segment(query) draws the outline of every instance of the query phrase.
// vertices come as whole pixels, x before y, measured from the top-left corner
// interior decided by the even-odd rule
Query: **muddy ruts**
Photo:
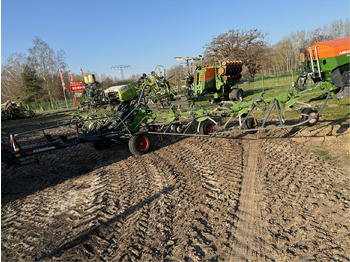
[[[214,260],[219,261],[349,261],[349,222],[348,218],[349,200],[348,176],[343,170],[311,154],[305,154],[302,147],[286,138],[281,139],[273,138],[256,140],[255,134],[235,138],[229,136],[225,138],[185,138],[166,147],[163,141],[155,142],[159,147],[152,152],[140,157],[129,156],[127,146],[91,153],[83,144],[74,148],[85,150],[75,153],[64,150],[43,156],[40,166],[3,171],[7,179],[11,176],[24,179],[29,184],[32,175],[35,189],[18,198],[8,198],[2,208],[2,260],[49,261],[118,261],[161,261],[165,260],[184,261]],[[65,166],[59,163],[63,158],[67,161],[67,154],[69,160],[77,164],[82,160],[86,168],[74,175],[51,173],[50,177],[45,177],[43,173],[53,171],[53,164],[66,173]],[[45,178],[45,186],[40,185]]]
[[[242,151],[237,143],[227,143],[223,140],[210,141],[206,139],[190,138],[138,158],[132,157],[98,168],[91,172],[50,187],[7,205],[2,211],[3,217],[3,237],[2,256],[4,260],[22,259],[29,260],[160,260],[166,259],[177,260],[227,259],[231,250],[230,246],[240,191],[242,166],[241,155]],[[233,159],[229,155],[234,147],[238,154]]]
[[[261,211],[262,219],[261,224],[265,229],[265,235],[264,242],[270,257],[280,261],[349,261],[350,257],[348,252],[350,244],[349,227],[349,213],[350,201],[349,178],[342,169],[324,161],[311,153],[305,154],[301,148],[302,146],[285,139],[274,139],[265,141],[262,145],[265,157],[265,162],[261,178],[263,185],[261,193]]]

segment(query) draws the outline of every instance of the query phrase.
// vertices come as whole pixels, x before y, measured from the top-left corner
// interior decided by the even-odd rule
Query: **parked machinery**
[[[243,90],[235,87],[236,83],[240,80],[241,76],[242,66],[242,61],[224,61],[221,65],[213,66],[196,66],[195,69],[196,71],[194,79],[194,92],[195,96],[202,96],[206,94],[212,94],[214,99],[222,98],[220,100],[227,98],[233,101],[236,100],[240,100],[243,96]]]
[[[309,76],[315,83],[320,82],[326,82],[333,86],[334,98],[339,98],[350,97],[350,37],[321,42],[316,43],[306,48],[301,49],[302,73],[298,78],[294,85],[300,90],[303,90],[306,86],[307,80]]]
[[[26,109],[22,103],[23,102],[17,101],[10,101],[10,100],[5,103],[1,105],[1,119],[2,121],[10,119],[17,119],[21,118],[34,117],[35,115],[35,113],[31,110]]]
[[[100,150],[106,148],[113,142],[120,142],[127,138],[130,152],[135,155],[141,155],[147,153],[151,147],[150,135],[205,136],[209,137],[237,133],[254,133],[261,130],[292,128],[304,125],[313,126],[317,124],[321,113],[326,107],[328,100],[332,97],[340,98],[349,92],[349,62],[348,58],[350,51],[336,48],[339,44],[330,41],[332,45],[326,49],[336,51],[337,55],[329,56],[325,53],[320,52],[322,45],[315,45],[313,49],[309,48],[309,58],[307,53],[304,58],[305,74],[301,75],[288,91],[278,93],[273,96],[262,93],[249,101],[240,100],[236,102],[230,101],[221,101],[220,103],[188,108],[182,107],[168,101],[162,101],[155,87],[159,87],[155,74],[152,78],[144,77],[135,88],[128,85],[118,88],[118,95],[122,102],[120,108],[110,116],[102,117],[95,117],[85,120],[79,117],[74,120],[76,135],[70,139],[60,134],[56,140],[42,129],[34,131],[42,131],[48,143],[25,148],[20,146],[17,137],[33,131],[16,134],[9,134],[10,144],[13,151],[7,152],[5,162],[9,165],[17,163],[20,158],[85,142],[93,142],[95,149]],[[211,95],[224,93],[229,95],[227,91],[232,89],[232,84],[240,78],[241,63],[225,62],[218,66],[196,68],[197,77],[191,85],[194,89],[194,95],[201,96],[211,92]],[[314,87],[303,90],[305,83],[304,78],[309,76],[317,83]],[[287,109],[296,112],[299,117],[299,121],[285,119]],[[321,106],[311,103],[311,96],[320,97],[320,94],[324,95],[324,100]]]
[[[225,61],[218,65],[210,66],[197,65],[193,68],[195,69],[194,78],[188,71],[188,76],[186,79],[186,86],[190,91],[190,95],[192,95],[194,100],[199,100],[204,98],[208,98],[212,100],[225,100],[229,99],[233,101],[237,100],[241,100],[243,96],[243,90],[235,86],[241,78],[242,66],[243,65],[242,61]],[[199,60],[198,58],[184,57],[177,57],[174,59],[181,60],[186,60],[187,64],[187,68],[189,68],[189,60]]]
[[[107,100],[104,92],[101,87],[100,89],[99,82],[95,80],[95,76],[93,74],[89,74],[91,75],[84,76],[84,83],[85,89],[83,90],[83,94],[84,100],[80,102],[80,107],[85,108],[97,108],[107,103]]]

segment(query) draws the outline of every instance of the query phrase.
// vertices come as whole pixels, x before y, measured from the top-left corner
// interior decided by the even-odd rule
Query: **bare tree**
[[[167,70],[167,78],[173,86],[174,85],[179,85],[181,86],[185,84],[185,80],[188,75],[188,73],[186,69],[183,65],[176,65]]]
[[[349,19],[344,20],[341,19],[334,21],[329,25],[326,25],[307,32],[304,30],[290,33],[292,34],[283,38],[272,47],[272,60],[271,64],[274,69],[278,71],[286,71],[298,69],[300,65],[300,49],[305,48],[315,43],[334,39],[346,37],[350,36],[350,24]]]
[[[1,74],[1,101],[2,103],[8,100],[15,100],[22,95],[21,90],[21,85],[22,83],[21,78],[21,74],[26,65],[27,59],[26,55],[22,53],[12,53],[6,60],[2,67]]]
[[[66,65],[64,61],[65,57],[65,53],[61,50],[56,53],[49,45],[38,37],[33,40],[34,46],[28,49],[29,55],[28,60],[28,64],[36,71],[38,75],[43,81],[43,89],[47,92],[49,100],[52,104],[53,99],[57,97],[62,92],[60,86],[58,74],[58,69],[65,69]]]
[[[216,56],[220,61],[228,59],[231,60],[243,60],[243,65],[247,67],[250,75],[256,74],[261,68],[268,58],[268,44],[266,39],[266,35],[261,31],[257,29],[251,29],[249,30],[230,30],[226,33],[221,34],[214,38],[210,43],[205,46],[204,56],[208,59],[212,59],[210,54],[214,53],[218,54]]]
[[[300,64],[300,49],[308,45],[307,34],[304,30],[302,31],[292,32],[290,36],[285,37],[275,45],[273,46],[272,51],[272,62],[273,66],[278,70],[275,71],[288,71],[298,69]]]

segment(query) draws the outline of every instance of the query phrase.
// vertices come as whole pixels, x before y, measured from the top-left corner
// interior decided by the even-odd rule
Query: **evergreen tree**
[[[35,70],[33,70],[28,66],[26,66],[21,74],[22,86],[21,84],[22,97],[22,101],[26,103],[35,102],[39,102],[42,100],[44,92],[43,91],[42,86],[42,82],[38,77]]]

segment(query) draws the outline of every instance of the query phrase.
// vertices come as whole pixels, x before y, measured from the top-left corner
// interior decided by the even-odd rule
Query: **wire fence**
[[[298,76],[300,75],[301,71],[299,70],[295,70],[291,71],[287,71],[277,72],[272,73],[260,74],[245,78],[243,78],[239,81],[238,85],[242,87],[248,86],[250,88],[255,88],[276,87],[286,87],[291,85],[293,81],[295,81]]]
[[[28,104],[24,105],[26,108],[26,109],[39,112],[54,110],[58,110],[63,109],[72,108],[73,104],[73,99],[61,100],[49,102],[35,103]]]

